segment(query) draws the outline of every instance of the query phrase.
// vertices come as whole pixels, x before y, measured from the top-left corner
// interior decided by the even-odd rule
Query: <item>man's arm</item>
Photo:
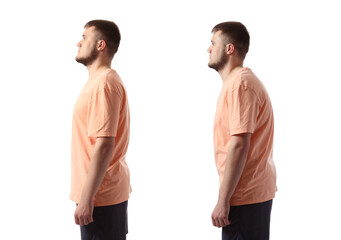
[[[114,147],[115,137],[99,137],[98,136],[91,159],[88,174],[84,187],[83,187],[81,199],[77,207],[74,215],[75,219],[75,223],[82,226],[93,222],[93,214],[94,202],[93,204],[94,197],[98,190],[102,182],[111,159],[112,154]]]
[[[251,133],[246,133],[232,136],[231,143],[228,150],[224,172],[224,176],[219,192],[218,202],[211,216],[213,225],[217,227],[223,227],[230,224],[228,218],[230,207],[230,200],[233,194],[241,176],[245,165],[249,149],[250,143]]]

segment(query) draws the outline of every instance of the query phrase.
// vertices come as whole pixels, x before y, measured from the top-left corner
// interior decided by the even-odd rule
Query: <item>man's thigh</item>
[[[260,203],[238,206],[231,206],[229,217],[231,224],[223,228],[222,233],[222,240],[269,240],[270,218],[272,206],[272,200]]]
[[[100,207],[95,207],[93,215],[94,222],[91,223],[85,226],[80,226],[81,232],[81,239],[84,240],[125,240],[128,232],[127,213],[127,207],[128,201],[126,201],[121,203],[113,205]]]

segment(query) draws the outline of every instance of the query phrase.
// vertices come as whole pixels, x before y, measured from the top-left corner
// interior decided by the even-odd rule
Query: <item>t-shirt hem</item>
[[[128,200],[130,196],[122,198],[112,201],[99,202],[95,201],[94,204],[95,207],[102,206],[106,206],[118,204],[124,202]],[[78,204],[80,201],[80,199],[72,198],[74,197],[70,196],[70,199],[74,202]]]
[[[271,200],[275,198],[275,194],[273,194],[271,195],[263,198],[255,199],[246,200],[236,201],[231,201],[230,204],[232,206],[236,206],[247,205],[259,203],[265,202]]]
[[[102,202],[96,202],[95,200],[94,205],[95,206],[106,206],[118,204],[126,201],[130,198],[128,196],[127,198],[123,198],[119,200],[114,201]]]

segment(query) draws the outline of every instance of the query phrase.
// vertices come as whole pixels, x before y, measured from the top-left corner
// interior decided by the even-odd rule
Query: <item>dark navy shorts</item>
[[[126,240],[126,235],[128,232],[128,226],[127,209],[128,201],[126,201],[121,203],[113,205],[107,206],[94,207],[93,218],[94,222],[84,226],[80,226],[81,234],[81,239],[84,240]]]
[[[260,203],[238,206],[230,206],[229,220],[231,221],[231,224],[227,226],[222,228],[222,239],[225,240],[269,240],[270,224],[270,218],[272,206],[272,200]]]

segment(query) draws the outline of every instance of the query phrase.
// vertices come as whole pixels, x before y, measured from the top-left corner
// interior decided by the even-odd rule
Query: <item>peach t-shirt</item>
[[[244,133],[252,133],[250,142],[250,146],[245,166],[240,179],[229,203],[234,206],[264,202],[273,199],[277,190],[276,183],[276,172],[273,160],[273,145],[274,123],[272,105],[266,89],[260,81],[249,68],[242,68],[233,73],[223,84],[221,92],[218,99],[214,124],[214,139],[215,159],[221,185],[223,179],[227,153],[232,136]]]
[[[70,198],[78,204],[81,198],[82,190],[86,180],[92,154],[96,141],[96,137],[115,137],[115,144],[111,159],[103,181],[98,190],[93,201],[95,206],[103,206],[117,204],[128,200],[131,191],[129,170],[125,160],[129,139],[130,119],[128,102],[125,88],[118,74],[113,69],[108,69],[96,77],[89,79],[80,94],[74,108],[72,126],[71,171],[71,193]]]

